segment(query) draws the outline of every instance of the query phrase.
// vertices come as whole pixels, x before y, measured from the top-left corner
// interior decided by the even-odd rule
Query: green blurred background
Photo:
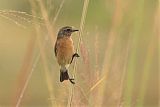
[[[84,28],[82,38],[83,44],[79,53],[81,57],[76,61],[78,61],[76,73],[76,84],[74,90],[72,105],[75,106],[86,106],[95,107],[99,106],[108,107],[158,107],[159,97],[159,79],[158,75],[159,59],[159,50],[158,46],[159,42],[159,21],[158,16],[160,12],[160,9],[158,0],[90,0],[89,3]],[[36,18],[41,17],[43,18],[43,15],[38,2],[33,0],[35,7],[31,6],[31,2],[27,0],[0,0],[0,79],[1,77],[0,86],[0,106],[5,107],[15,106],[30,71],[33,71],[21,101],[20,106],[25,107],[34,107],[67,106],[71,84],[67,82],[61,83],[59,81],[59,67],[54,56],[53,46],[50,40],[48,30],[45,25],[45,21],[41,19],[36,20],[32,19],[34,15],[30,16],[34,10],[36,13]],[[53,27],[53,36],[55,37],[60,27],[68,25],[73,26],[76,28],[80,28],[80,24],[84,0],[42,0],[44,6],[50,23]],[[37,25],[40,25],[39,35],[39,40],[41,44],[45,44],[44,49],[46,63],[40,58],[35,65],[34,63],[40,52],[37,40],[35,26],[30,21],[36,21]],[[53,24],[53,20],[60,7],[62,5],[60,12],[54,25]],[[76,48],[77,46],[78,38],[78,34],[74,34],[73,38]],[[71,65],[70,70],[73,71],[73,65]],[[53,91],[50,91],[50,87],[52,87]],[[105,79],[101,80],[105,75]],[[54,96],[54,99],[49,97]],[[95,84],[99,81],[98,85]],[[19,13],[21,12],[27,12],[25,13]],[[51,80],[47,80],[51,77]],[[49,74],[50,77],[46,76]]]

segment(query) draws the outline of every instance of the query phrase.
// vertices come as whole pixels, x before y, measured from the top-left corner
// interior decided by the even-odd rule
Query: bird
[[[59,65],[60,65],[60,82],[63,82],[64,80],[68,80],[73,84],[75,84],[74,80],[73,82],[74,79],[69,77],[68,70],[69,66],[72,62],[75,57],[80,57],[78,53],[75,52],[72,38],[71,37],[72,33],[75,32],[80,31],[77,29],[75,29],[69,26],[65,26],[61,28],[58,33],[56,42],[55,43],[54,52],[55,50],[55,56]]]

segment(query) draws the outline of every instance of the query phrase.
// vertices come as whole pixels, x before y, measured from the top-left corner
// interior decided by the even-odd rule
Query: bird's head
[[[58,38],[60,38],[68,36],[68,37],[71,36],[72,33],[80,30],[74,29],[73,28],[69,26],[64,26],[66,27],[62,27],[59,31],[58,34]]]

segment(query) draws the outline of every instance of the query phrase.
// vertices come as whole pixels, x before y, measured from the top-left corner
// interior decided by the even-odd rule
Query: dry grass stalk
[[[16,25],[21,27],[25,29],[26,27],[23,25],[18,23],[18,21],[14,20],[11,18],[1,13],[0,16],[16,24]]]
[[[0,10],[0,15],[1,13],[4,14],[2,13],[10,15],[9,14],[11,15],[22,16],[27,16],[31,18],[31,19],[34,18],[39,20],[43,20],[43,18],[36,16],[32,15],[22,11],[8,10]],[[21,17],[24,18],[26,17]]]
[[[124,85],[124,81],[126,74],[127,70],[128,60],[130,49],[130,39],[129,39],[127,44],[126,47],[125,53],[124,57],[125,55],[124,60],[124,64],[122,70],[123,70],[121,76],[120,82],[119,93],[118,100],[117,107],[121,107],[122,105],[122,97]]]
[[[0,10],[0,16],[3,17],[8,20],[25,29],[27,28],[26,25],[26,24],[29,25],[27,24],[32,25],[34,24],[43,25],[45,24],[43,23],[44,21],[42,18],[34,16],[35,15],[31,15],[25,12],[16,11],[12,10]],[[36,24],[35,22],[33,22],[33,18],[37,19],[37,20]]]
[[[159,1],[159,6],[157,10],[157,14],[155,26],[156,30],[155,32],[156,32],[158,39],[158,43],[159,49],[158,47],[159,50],[159,54],[160,52],[160,29],[159,31],[160,27],[160,19],[159,21],[160,17],[160,0]],[[158,62],[160,63],[160,58],[159,56]],[[160,98],[159,101],[158,100],[159,103],[159,107],[160,105]],[[160,88],[160,82],[159,83],[158,86],[159,84],[159,90]],[[160,97],[160,93],[159,91],[159,95]],[[160,74],[159,72],[159,76],[160,77]],[[160,81],[160,78],[159,78],[159,82]],[[160,71],[160,68],[159,69]]]
[[[46,27],[48,31],[48,35],[49,34],[52,46],[54,46],[56,40],[56,36],[55,38],[54,34],[55,36],[53,26],[51,26],[47,12],[44,6],[44,4],[42,0],[38,0],[39,5],[41,10],[42,16],[44,18],[44,22]]]
[[[142,84],[140,88],[138,98],[139,98],[137,104],[135,105],[139,106],[143,106],[145,97],[145,94],[147,90],[147,88],[146,88],[148,84],[149,78],[150,80],[149,76],[150,76],[152,72],[150,70],[151,66],[152,67],[151,65],[153,61],[151,60],[155,59],[153,57],[155,56],[156,50],[156,45],[155,47],[156,43],[155,40],[157,39],[158,33],[157,31],[159,31],[158,28],[157,24],[159,20],[158,15],[158,8],[157,11],[153,14],[155,14],[154,17],[155,15],[154,20],[153,31],[153,35],[155,36],[151,37],[151,38],[148,48],[146,51],[147,51],[146,53],[146,57],[144,62],[145,62],[144,66],[142,70],[142,74],[143,74],[142,78],[141,82],[142,81],[141,85]]]
[[[45,72],[46,81],[49,93],[50,93],[50,98],[53,99],[54,99],[53,86],[52,79],[50,75],[47,62],[46,58],[46,54],[44,48],[44,44],[43,46],[40,40],[40,31],[39,26],[36,26],[35,24],[35,30],[37,35],[37,39],[40,50],[40,54],[42,62],[44,66],[44,72],[45,70],[44,74]],[[50,38],[52,42],[51,43],[55,42],[52,40],[54,40],[54,36],[52,36],[53,34],[51,27],[51,25],[49,23],[48,19],[45,19],[49,17],[47,15],[45,9],[42,2],[40,1],[39,0],[41,11],[43,7],[43,9],[42,16],[44,17],[46,26],[48,31],[51,38]],[[52,107],[57,104],[56,103],[56,102],[51,101],[51,105]],[[34,9],[35,5],[35,3],[31,1],[30,2],[33,8],[32,9]],[[31,13],[36,14],[34,11],[34,10],[31,11],[33,12]]]
[[[60,13],[60,11],[61,11],[63,6],[65,2],[65,0],[62,0],[62,1],[58,10],[54,18],[52,24],[53,22],[53,26],[54,25]]]
[[[139,91],[138,100],[137,104],[139,107],[143,106],[145,95],[146,89],[148,88],[146,88],[148,84],[149,77],[151,73],[149,68],[152,67],[149,65],[151,65],[153,57],[155,52],[155,48],[154,43],[152,38],[149,48],[148,46],[148,49],[146,53],[147,53],[145,60],[145,64],[143,69],[143,73],[142,82],[141,80],[142,84]]]
[[[41,53],[37,55],[33,64],[33,66],[30,73],[29,74],[26,78],[27,78],[27,79],[24,84],[24,86],[18,101],[16,105],[17,105],[17,107],[19,106],[22,99],[25,91],[28,85],[28,83],[36,66],[38,62],[41,55],[41,54],[45,54],[43,53]],[[51,85],[53,83],[49,83],[52,81],[50,75],[49,76],[48,72],[45,72],[47,82],[48,86],[49,91],[50,90],[49,92],[51,93],[50,96],[51,94],[51,99],[54,99],[52,95],[53,95],[53,89]],[[30,15],[24,12],[12,11],[7,12],[5,11],[0,11],[1,12],[6,13],[4,14],[8,14],[10,15],[12,13],[24,14],[33,18],[35,18],[34,21],[35,24],[37,20],[37,19],[41,19],[41,20],[43,19],[36,16]],[[57,13],[56,14],[55,18],[54,19],[54,24],[55,22],[56,21],[62,7],[63,7],[64,1],[64,0],[63,1],[61,4],[60,8],[59,8]],[[41,44],[41,43],[38,44],[41,45],[40,47],[42,47],[41,51],[44,47],[45,45],[45,43],[42,45]],[[48,71],[48,69],[49,68],[45,67],[45,71]],[[52,102],[52,106],[57,104],[53,103]],[[43,61],[45,61],[45,57],[43,57]],[[34,5],[32,3],[34,2],[31,2],[32,6]],[[33,13],[34,14],[35,14],[33,10],[32,9]],[[39,32],[37,28],[37,33]],[[15,22],[15,21],[11,19],[11,20]],[[26,20],[28,21],[27,18]],[[7,16],[6,18],[8,18]]]
[[[16,86],[20,88],[20,90],[17,90],[16,94],[16,98],[15,96],[13,102],[14,106],[19,107],[21,102],[24,95],[24,93],[26,89],[29,82],[30,78],[32,74],[32,71],[30,71],[31,67],[32,62],[31,64],[31,62],[33,57],[33,53],[35,42],[35,37],[32,37],[30,40],[29,45],[28,43],[28,48],[25,56],[24,59],[22,66],[20,70],[20,74],[18,80],[18,86]]]
[[[100,49],[99,44],[100,46],[99,41],[98,27],[96,25],[96,29],[94,30],[98,33],[95,35],[95,41],[94,45],[95,49],[94,52],[95,50],[95,74],[96,72],[95,78],[98,78],[96,80],[100,79],[99,78],[100,73],[99,70],[99,66],[98,61],[99,63],[99,57],[98,59],[99,55],[99,50],[100,52],[99,47]]]
[[[88,8],[89,0],[85,0],[84,3],[82,13],[80,25],[79,35],[78,44],[76,50],[77,54],[79,52],[80,46],[82,43],[82,36],[85,22],[87,12]],[[70,92],[69,97],[68,104],[67,105],[71,107],[72,105],[72,100],[73,96],[74,92],[73,94],[74,90],[73,91],[74,87],[73,85],[69,88],[71,88],[71,94]],[[73,70],[73,77],[75,77],[75,73],[77,70],[76,71],[77,67],[77,63],[75,60]]]
[[[105,76],[105,78],[102,82],[102,84],[99,88],[98,93],[98,98],[96,99],[99,99],[99,104],[97,105],[102,106],[103,104],[103,99],[104,95],[103,97],[105,90],[105,85],[107,81],[107,77],[109,72],[110,66],[110,60],[112,52],[112,51],[114,48],[115,43],[118,36],[116,38],[116,30],[121,21],[122,13],[122,1],[120,0],[116,0],[115,3],[115,9],[113,17],[112,26],[110,31],[109,36],[107,47],[105,53],[104,63],[102,69],[102,78],[104,78]]]

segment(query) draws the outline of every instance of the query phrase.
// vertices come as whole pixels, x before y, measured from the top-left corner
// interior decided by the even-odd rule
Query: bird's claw
[[[73,80],[75,79],[71,78],[69,80],[72,84],[76,84],[75,83]]]
[[[78,53],[76,53],[72,56],[76,57],[80,57]]]
[[[70,64],[71,64],[75,56],[76,57],[80,57],[78,53],[74,53],[70,62]]]

